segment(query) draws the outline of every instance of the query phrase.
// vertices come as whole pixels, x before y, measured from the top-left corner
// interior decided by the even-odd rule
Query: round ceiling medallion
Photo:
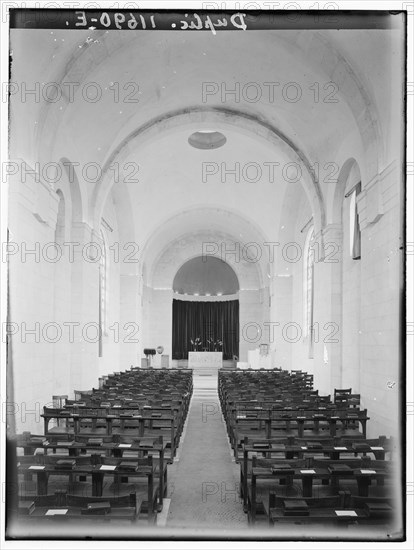
[[[211,149],[215,149],[221,147],[225,144],[227,140],[225,136],[221,132],[208,130],[210,131],[199,131],[192,133],[188,139],[189,144],[193,147],[206,150]]]

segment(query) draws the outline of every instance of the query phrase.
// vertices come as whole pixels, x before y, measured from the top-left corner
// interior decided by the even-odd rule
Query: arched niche
[[[234,271],[227,263],[220,259],[212,256],[198,256],[188,261],[180,267],[173,280],[173,291],[177,294],[184,295],[207,296],[213,296],[234,295],[238,293],[239,289],[239,284],[238,279]]]
[[[174,293],[172,303],[172,360],[188,360],[190,351],[213,352],[221,352],[224,360],[234,360],[239,354],[240,314],[239,291],[239,282],[236,274],[229,264],[218,258],[198,256],[185,262],[176,272],[173,282]]]

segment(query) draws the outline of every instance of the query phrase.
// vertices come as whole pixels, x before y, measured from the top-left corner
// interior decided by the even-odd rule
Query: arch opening
[[[173,291],[177,294],[183,295],[204,296],[221,296],[238,294],[239,288],[239,284],[237,276],[232,268],[225,262],[219,258],[211,256],[199,256],[188,261],[180,268],[175,276],[173,283]]]
[[[189,351],[214,352],[222,352],[223,360],[233,360],[239,356],[239,282],[236,274],[230,266],[221,259],[209,256],[199,256],[189,260],[179,268],[174,278],[173,287],[174,292],[172,308],[172,359],[177,360],[187,359]]]

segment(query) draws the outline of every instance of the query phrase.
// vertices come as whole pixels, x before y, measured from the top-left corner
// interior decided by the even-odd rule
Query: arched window
[[[359,217],[357,209],[357,197],[360,192],[361,188],[361,183],[359,182],[354,188],[349,196],[350,196],[350,214],[349,218],[350,222],[349,229],[350,227],[350,255],[352,259],[361,259],[361,234],[359,221]]]
[[[55,230],[55,241],[56,245],[62,247],[65,240],[65,200],[62,192],[59,188],[56,193],[59,198],[58,207],[57,220]]]
[[[102,357],[103,348],[102,341],[102,337],[106,334],[107,324],[107,296],[108,292],[107,259],[106,241],[102,229],[100,232],[102,242],[99,266],[99,319],[100,329],[99,352],[99,356]]]
[[[303,279],[304,285],[303,289],[304,303],[304,336],[309,345],[309,358],[313,358],[313,344],[314,338],[313,333],[314,329],[313,325],[314,301],[314,261],[315,257],[314,242],[314,231],[313,227],[310,227],[305,241],[304,256],[304,268]]]

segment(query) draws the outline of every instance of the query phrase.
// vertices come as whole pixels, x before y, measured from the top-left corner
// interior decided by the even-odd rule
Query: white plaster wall
[[[40,416],[46,403],[51,403],[53,395],[70,393],[70,345],[67,331],[63,325],[64,320],[68,320],[70,309],[70,273],[66,256],[55,263],[47,259],[55,257],[54,252],[48,245],[54,242],[56,221],[58,206],[58,198],[54,191],[31,177],[24,183],[19,176],[11,181],[9,217],[10,241],[17,245],[17,252],[9,259],[9,275],[10,321],[15,334],[11,336],[14,395],[8,395],[9,411],[14,412],[16,431],[28,430],[37,433],[43,433],[43,420]],[[25,254],[25,251],[34,250],[36,254]],[[33,214],[41,215],[40,221]],[[59,281],[55,288],[55,282],[58,275]]]
[[[21,178],[16,178],[11,187],[10,200],[10,240],[17,248],[16,253],[10,257],[10,313],[11,329],[17,332],[12,336],[13,378],[14,396],[7,396],[16,403],[14,407],[17,431],[27,430],[37,433],[43,433],[43,421],[40,417],[44,405],[51,404],[53,395],[67,395],[73,399],[73,390],[97,388],[99,375],[117,370],[119,366],[119,348],[125,336],[121,328],[117,333],[115,327],[119,320],[120,299],[119,286],[120,263],[114,260],[114,255],[108,249],[108,312],[107,327],[114,326],[104,337],[102,358],[98,358],[98,343],[95,339],[99,308],[98,291],[99,271],[97,262],[88,260],[84,246],[91,242],[91,235],[82,224],[72,227],[70,216],[71,209],[70,196],[64,195],[66,215],[58,250],[62,253],[55,262],[55,243],[59,196],[51,188],[32,177],[24,183]],[[113,208],[109,204],[105,216],[114,229],[113,233],[105,231],[109,248],[118,240]]]
[[[169,355],[171,361],[172,355],[172,307],[173,293],[172,289],[153,289],[148,287],[144,287],[143,328],[143,338],[141,352],[145,348],[156,348],[163,345],[165,355]]]
[[[106,241],[107,255],[107,309],[106,330],[103,336],[102,357],[98,358],[99,370],[99,374],[108,374],[120,368],[119,347],[130,344],[130,339],[133,338],[131,330],[125,327],[125,323],[121,322],[120,313],[120,278],[121,264],[124,259],[123,254],[122,242],[120,242],[115,212],[110,196],[103,214],[104,219],[112,230],[108,229],[104,224],[100,225]]]
[[[399,430],[399,400],[405,381],[400,378],[400,351],[401,334],[404,330],[401,315],[402,279],[402,256],[401,223],[402,209],[400,198],[401,173],[397,165],[393,163],[380,176],[379,181],[382,191],[383,216],[374,224],[367,225],[362,233],[361,294],[360,383],[363,407],[367,408],[371,419],[368,424],[368,432],[372,437],[381,434],[397,434]]]
[[[291,290],[292,288],[291,301],[291,317],[284,326],[285,328],[283,339],[286,343],[286,347],[291,348],[291,368],[295,370],[301,370],[306,371],[315,375],[314,360],[309,357],[309,337],[305,335],[304,314],[304,294],[303,290],[304,282],[304,253],[307,228],[302,234],[301,229],[309,222],[311,215],[308,204],[302,202],[299,209],[296,221],[293,227],[293,234],[287,241],[295,242],[300,250],[301,254],[297,262],[288,262],[283,259],[281,264],[285,270],[287,266],[292,275]],[[314,315],[314,322],[317,322],[316,315]],[[316,379],[314,387],[318,387]],[[316,272],[315,274],[315,287],[316,285]],[[296,332],[294,326],[298,327]],[[297,335],[299,337],[296,342]]]
[[[360,393],[360,359],[361,315],[361,262],[370,259],[365,257],[365,249],[363,260],[353,260],[350,254],[350,217],[349,212],[350,198],[344,199],[343,210],[342,269],[342,314],[340,336],[342,340],[342,388],[352,388],[353,393]]]
[[[286,370],[292,370],[292,344],[284,337],[288,326],[292,319],[292,303],[293,279],[292,275],[282,276],[276,275],[274,279],[273,292],[271,299],[271,334],[272,334],[270,343],[271,347],[276,351],[276,359],[277,367],[281,367]]]
[[[239,347],[239,361],[247,362],[249,350],[257,349],[261,343],[269,343],[269,332],[265,323],[269,321],[269,291],[266,287],[265,289],[249,290],[240,290],[239,295],[239,322],[240,326]]]

